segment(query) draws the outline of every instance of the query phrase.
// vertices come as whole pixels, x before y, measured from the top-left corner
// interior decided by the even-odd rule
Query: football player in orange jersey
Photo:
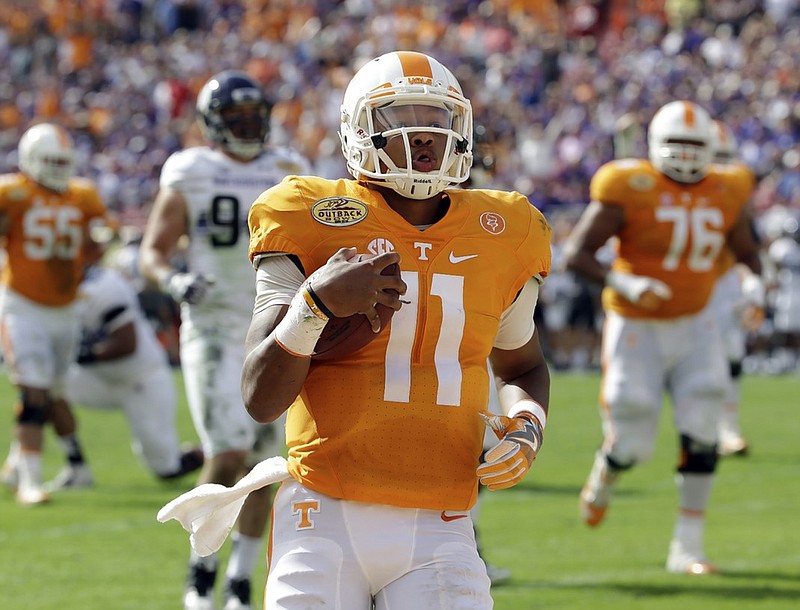
[[[718,427],[718,451],[720,455],[745,455],[749,449],[747,441],[742,434],[740,422],[740,380],[748,330],[757,330],[763,320],[766,297],[764,286],[760,278],[752,273],[746,266],[736,263],[733,254],[725,248],[718,262],[719,277],[708,306],[715,311],[722,335],[729,366],[729,374],[724,404]],[[725,167],[728,171],[741,173],[754,185],[755,177],[750,169],[737,159],[737,147],[736,138],[730,127],[721,121],[715,119],[712,140],[714,151],[714,162]],[[750,210],[746,208],[745,213],[751,214]]]
[[[662,404],[662,393],[666,391],[672,400],[674,421],[680,438],[680,456],[677,467],[680,511],[674,529],[666,566],[671,573],[707,574],[716,571],[703,552],[704,518],[717,460],[717,425],[723,402],[728,370],[722,340],[713,315],[706,307],[718,275],[717,261],[725,245],[757,274],[760,270],[757,248],[743,207],[751,194],[752,182],[712,164],[712,121],[706,111],[691,101],[674,101],[663,106],[653,117],[648,130],[649,160],[625,159],[608,162],[597,171],[590,184],[591,201],[569,238],[567,260],[569,269],[605,286],[602,297],[606,316],[603,339],[603,374],[600,400],[604,439],[580,496],[581,517],[593,527],[604,519],[615,483],[622,471],[651,458]],[[617,256],[609,270],[594,255],[610,238],[617,238]]]
[[[90,226],[93,220],[102,218],[107,213],[94,185],[87,180],[74,177],[75,156],[72,140],[64,129],[54,124],[40,123],[27,130],[20,140],[18,148],[20,172],[0,177],[0,215],[6,260],[0,279],[4,288],[0,307],[0,337],[10,378],[19,390],[20,404],[16,416],[15,442],[19,449],[16,457],[17,499],[21,504],[34,505],[49,500],[42,479],[43,425],[50,415],[53,401],[61,395],[64,376],[75,356],[78,335],[74,304],[83,272],[82,249],[90,238]]]
[[[355,180],[290,177],[262,194],[250,210],[250,255],[255,267],[258,289],[241,383],[246,406],[256,421],[271,422],[287,410],[288,478],[276,494],[265,602],[265,609],[340,607],[355,610],[398,608],[487,610],[492,607],[489,577],[476,549],[471,513],[480,484],[497,490],[520,483],[540,449],[549,399],[549,373],[532,319],[539,286],[550,270],[550,228],[543,215],[518,193],[456,188],[467,180],[472,159],[472,111],[456,79],[442,63],[419,52],[390,52],[365,64],[347,86],[341,109],[340,137],[347,165]],[[315,343],[330,316],[367,315],[377,335],[371,343],[339,360],[314,360]],[[480,414],[488,407],[487,357],[493,368],[503,415]],[[488,422],[500,440],[480,464],[484,426]],[[396,310],[387,328],[380,330],[377,302]],[[400,265],[401,277],[380,274],[394,262]],[[373,253],[375,257],[356,263],[356,253]]]

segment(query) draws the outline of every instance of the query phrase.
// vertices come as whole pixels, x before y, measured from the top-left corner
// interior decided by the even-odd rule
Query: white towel
[[[190,535],[190,542],[192,547],[199,556],[207,556],[215,552],[221,547],[234,525],[245,499],[251,492],[290,477],[286,459],[279,455],[259,462],[251,471],[232,487],[210,483],[200,485],[176,498],[161,508],[157,515],[158,521],[162,523],[175,518]]]

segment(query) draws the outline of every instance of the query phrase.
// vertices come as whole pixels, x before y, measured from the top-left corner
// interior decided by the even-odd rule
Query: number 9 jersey
[[[263,191],[276,184],[286,175],[310,173],[309,163],[302,156],[286,148],[267,147],[261,155],[247,162],[239,162],[219,151],[206,146],[196,146],[175,153],[168,158],[161,171],[160,188],[178,191],[186,201],[188,218],[187,223],[190,239],[186,259],[190,270],[196,270],[211,278],[219,278],[225,289],[212,289],[201,303],[194,305],[182,304],[182,321],[188,325],[230,330],[234,329],[243,336],[249,324],[255,292],[253,269],[247,263],[248,234],[247,229],[247,215],[251,204]]]
[[[330,496],[363,502],[438,510],[467,510],[474,504],[478,486],[475,472],[483,446],[484,427],[477,412],[488,404],[487,358],[495,344],[500,318],[529,279],[543,280],[550,272],[550,228],[543,215],[518,193],[481,190],[447,190],[450,203],[446,216],[423,231],[409,224],[386,204],[380,193],[351,180],[332,181],[311,177],[289,178],[263,194],[250,210],[251,260],[265,253],[280,252],[296,255],[308,277],[342,247],[354,247],[360,253],[398,252],[403,281],[408,285],[403,304],[386,329],[367,346],[341,360],[313,361],[302,391],[288,411],[286,428],[290,473],[305,486]]]
[[[11,290],[36,303],[50,307],[60,307],[68,305],[76,299],[83,272],[81,253],[91,220],[105,216],[106,210],[93,183],[86,179],[71,177],[65,192],[57,192],[43,187],[21,173],[0,176],[0,214],[7,258],[2,270],[2,283]]]

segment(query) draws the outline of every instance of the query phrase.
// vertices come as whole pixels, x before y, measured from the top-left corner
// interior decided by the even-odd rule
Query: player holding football
[[[90,223],[105,216],[106,210],[93,183],[75,176],[75,153],[72,139],[64,129],[52,123],[40,123],[29,128],[21,137],[18,148],[20,173],[0,175],[0,230],[7,259],[0,277],[3,289],[0,305],[0,338],[10,379],[18,389],[20,402],[16,412],[15,440],[4,470],[4,476],[17,482],[16,500],[23,505],[41,504],[49,499],[43,485],[42,468],[43,426],[51,414],[53,402],[62,394],[64,377],[77,349],[78,330],[74,306],[83,271],[82,250],[90,238]]]
[[[366,63],[347,86],[341,109],[340,137],[347,165],[355,180],[290,177],[261,196],[250,211],[250,256],[257,270],[257,299],[248,338],[242,388],[247,408],[256,421],[273,422],[287,410],[288,478],[276,493],[265,606],[268,610],[334,607],[361,610],[462,608],[484,610],[492,607],[489,577],[477,552],[470,513],[481,484],[497,490],[520,483],[540,449],[549,399],[549,375],[532,319],[539,287],[550,271],[550,228],[543,215],[518,193],[455,188],[467,180],[472,160],[472,110],[453,74],[437,60],[416,52],[391,52]],[[389,325],[364,347],[339,360],[313,360],[314,346],[328,318],[364,314],[379,331],[378,303],[396,310]],[[480,461],[489,388],[487,357],[495,373],[503,415],[488,419],[501,441]],[[380,274],[384,268],[398,262],[402,276]],[[373,253],[376,257],[355,263],[356,253]]]
[[[602,348],[604,365],[601,394],[604,441],[579,498],[582,517],[592,527],[603,521],[619,473],[651,458],[664,391],[671,396],[680,445],[678,465],[679,512],[665,568],[674,573],[707,574],[716,570],[703,553],[704,518],[717,461],[717,424],[721,412],[728,373],[725,352],[713,313],[706,307],[718,275],[717,260],[726,245],[740,261],[759,274],[761,265],[744,206],[753,186],[744,176],[712,164],[712,120],[695,102],[675,101],[665,105],[654,115],[648,130],[649,161],[633,159],[613,161],[601,167],[590,182],[591,200],[567,243],[568,268],[604,285],[603,304],[606,314]],[[613,236],[617,241],[617,257],[609,270],[595,258],[595,253]]]
[[[248,244],[247,211],[258,195],[288,174],[309,173],[308,161],[290,150],[266,145],[271,109],[259,85],[245,73],[225,70],[209,79],[197,97],[198,119],[208,146],[193,147],[173,154],[162,167],[160,186],[141,244],[140,267],[143,275],[181,303],[181,362],[189,408],[206,457],[198,483],[232,484],[262,456],[279,453],[284,444],[281,425],[260,426],[249,417],[242,403],[239,381],[244,357],[244,344],[255,294],[253,271],[245,263]],[[240,517],[224,586],[225,610],[250,609],[250,575],[259,553],[271,503],[271,490],[265,489],[249,498]],[[216,554],[203,558],[192,552],[184,601],[185,610],[212,610],[218,561]],[[188,236],[187,271],[172,266],[183,235]]]

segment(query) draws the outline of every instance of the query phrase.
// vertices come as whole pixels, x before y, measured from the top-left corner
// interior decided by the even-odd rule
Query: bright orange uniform
[[[13,291],[39,304],[54,307],[67,305],[75,300],[82,275],[81,249],[89,221],[106,215],[106,210],[96,190],[90,181],[78,178],[71,179],[66,193],[57,193],[42,187],[22,174],[0,175],[0,209],[7,259],[0,280]]]
[[[291,177],[261,195],[249,213],[251,259],[260,253],[281,252],[297,255],[308,277],[341,247],[354,247],[360,252],[398,251],[409,303],[395,314],[390,325],[370,345],[340,361],[313,361],[304,388],[288,412],[286,432],[291,474],[304,485],[327,495],[357,501],[436,510],[467,510],[474,504],[478,488],[476,474],[485,429],[477,413],[487,405],[489,383],[486,363],[496,335],[500,318],[530,277],[544,278],[550,271],[550,228],[543,215],[519,194],[481,190],[449,190],[450,208],[443,219],[421,232],[391,210],[378,193],[351,180],[332,181],[309,177]]]
[[[695,184],[682,184],[668,178],[653,167],[649,161],[627,159],[607,163],[598,170],[591,181],[590,192],[592,200],[624,208],[624,225],[618,236],[618,255],[613,264],[613,270],[654,278],[665,282],[672,290],[673,296],[654,312],[642,310],[611,288],[606,287],[602,295],[604,308],[630,318],[670,319],[699,312],[707,303],[719,274],[718,261],[729,233],[752,192],[753,184],[752,177],[740,171],[730,171],[721,166],[712,166],[704,179]]]

